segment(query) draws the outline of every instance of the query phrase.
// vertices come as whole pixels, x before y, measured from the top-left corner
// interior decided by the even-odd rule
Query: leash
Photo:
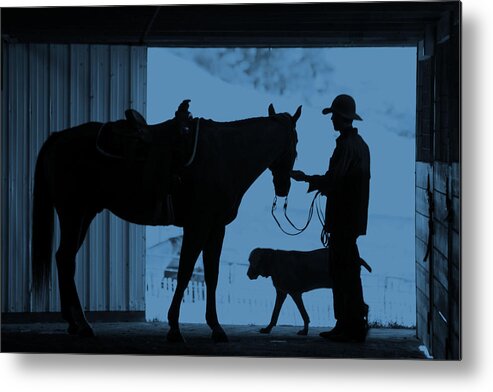
[[[310,223],[313,216],[313,212],[315,204],[317,198],[320,194],[319,190],[314,196],[312,201],[310,205],[307,219],[306,224],[301,228],[297,227],[291,220],[288,216],[287,213],[288,202],[288,198],[286,196],[285,199],[283,209],[284,215],[290,226],[296,230],[296,232],[289,232],[284,229],[275,215],[275,211],[277,207],[277,196],[274,196],[274,198],[271,210],[271,214],[281,231],[285,234],[291,236],[295,236],[300,234],[306,230]],[[319,211],[319,207],[317,204],[317,216],[321,219],[321,212]]]

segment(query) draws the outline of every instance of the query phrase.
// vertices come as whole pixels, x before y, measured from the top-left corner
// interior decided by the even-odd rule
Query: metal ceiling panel
[[[445,13],[460,13],[459,1],[435,1],[430,2],[358,2],[336,3],[219,5],[175,5],[153,6],[23,8],[2,9],[2,33],[4,38],[13,42],[100,43],[154,46],[265,46],[414,46],[420,40],[427,25],[436,23]]]

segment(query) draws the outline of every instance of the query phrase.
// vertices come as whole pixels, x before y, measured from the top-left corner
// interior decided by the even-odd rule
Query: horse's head
[[[277,115],[272,104],[270,104],[268,110],[269,116],[278,116],[280,122],[286,126],[287,130],[287,134],[286,143],[283,152],[274,161],[269,167],[273,175],[273,181],[276,195],[280,197],[286,197],[288,194],[290,189],[291,181],[290,173],[293,168],[297,154],[296,147],[298,142],[296,128],[296,123],[301,114],[301,107],[300,105],[293,116],[287,113]]]

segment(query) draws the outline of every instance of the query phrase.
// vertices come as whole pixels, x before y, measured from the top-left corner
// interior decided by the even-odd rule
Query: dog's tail
[[[372,269],[370,265],[362,258],[360,258],[360,262],[361,266],[362,266],[366,269],[371,273],[372,271]]]

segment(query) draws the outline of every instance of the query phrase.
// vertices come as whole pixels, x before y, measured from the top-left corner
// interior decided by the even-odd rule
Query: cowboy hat
[[[354,99],[350,96],[345,94],[341,94],[336,97],[333,101],[331,107],[325,108],[321,111],[325,115],[331,113],[336,113],[347,119],[356,120],[362,121],[362,119],[356,112],[356,105]]]

